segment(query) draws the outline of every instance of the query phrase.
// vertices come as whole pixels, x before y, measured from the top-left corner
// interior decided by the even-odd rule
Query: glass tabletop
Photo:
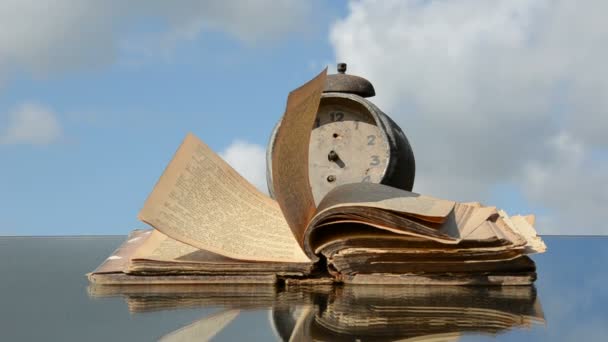
[[[545,236],[548,253],[532,256],[537,265],[538,279],[533,287],[461,287],[315,286],[304,287],[215,285],[207,286],[170,286],[90,287],[84,275],[99,264],[124,240],[124,236],[98,237],[0,237],[0,328],[0,340],[49,340],[66,341],[77,340],[98,341],[118,340],[143,341],[163,339],[168,341],[199,340],[234,341],[246,339],[250,341],[303,340],[338,341],[387,341],[411,339],[417,341],[471,341],[604,340],[608,333],[608,237],[577,237]]]

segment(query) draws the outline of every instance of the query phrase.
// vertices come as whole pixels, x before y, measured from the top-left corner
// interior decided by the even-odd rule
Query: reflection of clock
[[[364,97],[374,96],[375,92],[370,82],[360,77],[344,74],[347,66],[342,63],[338,65],[339,74],[328,75],[326,87],[320,103],[315,123],[312,129],[309,151],[309,179],[316,205],[326,193],[338,185],[361,182],[380,183],[412,191],[415,172],[415,165],[413,153],[408,141],[401,129],[385,114]],[[276,131],[280,125],[279,121],[272,134],[267,152],[267,175],[270,195],[273,196],[271,157]]]

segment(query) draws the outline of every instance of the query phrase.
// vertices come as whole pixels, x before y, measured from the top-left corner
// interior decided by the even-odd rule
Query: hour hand
[[[345,163],[341,160],[340,156],[333,150],[331,150],[328,155],[328,160],[336,163],[340,168],[344,168],[345,167]]]

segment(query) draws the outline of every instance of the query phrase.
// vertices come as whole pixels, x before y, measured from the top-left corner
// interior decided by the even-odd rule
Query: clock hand
[[[328,160],[336,163],[340,168],[344,168],[345,166],[345,164],[341,159],[337,153],[333,150],[331,150],[328,155]]]

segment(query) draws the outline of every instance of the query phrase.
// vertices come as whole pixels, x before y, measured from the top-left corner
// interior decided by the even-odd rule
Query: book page
[[[309,182],[308,166],[309,144],[311,132],[313,127],[325,82],[327,68],[312,80],[290,93],[287,101],[286,110],[276,134],[275,143],[272,153],[272,167],[274,195],[296,239],[302,244],[305,229],[315,212],[316,208]]]
[[[277,203],[257,190],[201,141],[193,135],[189,134],[160,178],[139,214],[139,218],[169,237],[195,247],[236,259],[259,261],[298,262],[305,262],[309,261],[298,244],[285,220]]]
[[[433,222],[444,222],[447,217],[453,210],[455,202],[431,197],[380,184],[372,183],[353,183],[339,186],[330,191],[319,204],[319,213],[325,210],[338,207],[355,206],[372,208],[402,213],[406,214]]]
[[[527,215],[523,216],[526,221],[530,226],[534,226],[535,224],[536,219],[535,215],[531,214],[529,215]]]
[[[238,261],[221,255],[197,248],[188,244],[182,243],[167,236],[157,230],[153,230],[150,236],[137,250],[130,259],[140,259],[164,261],[179,262],[195,262],[218,263],[233,263],[235,262],[242,263],[242,261]]]
[[[537,253],[542,253],[546,251],[546,246],[542,239],[538,236],[536,231],[533,226],[529,222],[529,217],[517,215],[509,218],[503,210],[502,215],[506,218],[505,220],[517,233],[521,234],[526,241],[526,254]]]
[[[129,235],[125,241],[107,258],[92,272],[92,274],[111,273],[118,273],[123,272],[130,259],[145,242],[150,236],[153,230],[134,230]]]
[[[455,207],[455,212],[459,219],[458,224],[462,240],[470,240],[474,241],[485,240],[496,238],[495,234],[491,229],[487,229],[484,224],[490,217],[499,216],[496,207],[488,207],[461,203],[457,203]]]

